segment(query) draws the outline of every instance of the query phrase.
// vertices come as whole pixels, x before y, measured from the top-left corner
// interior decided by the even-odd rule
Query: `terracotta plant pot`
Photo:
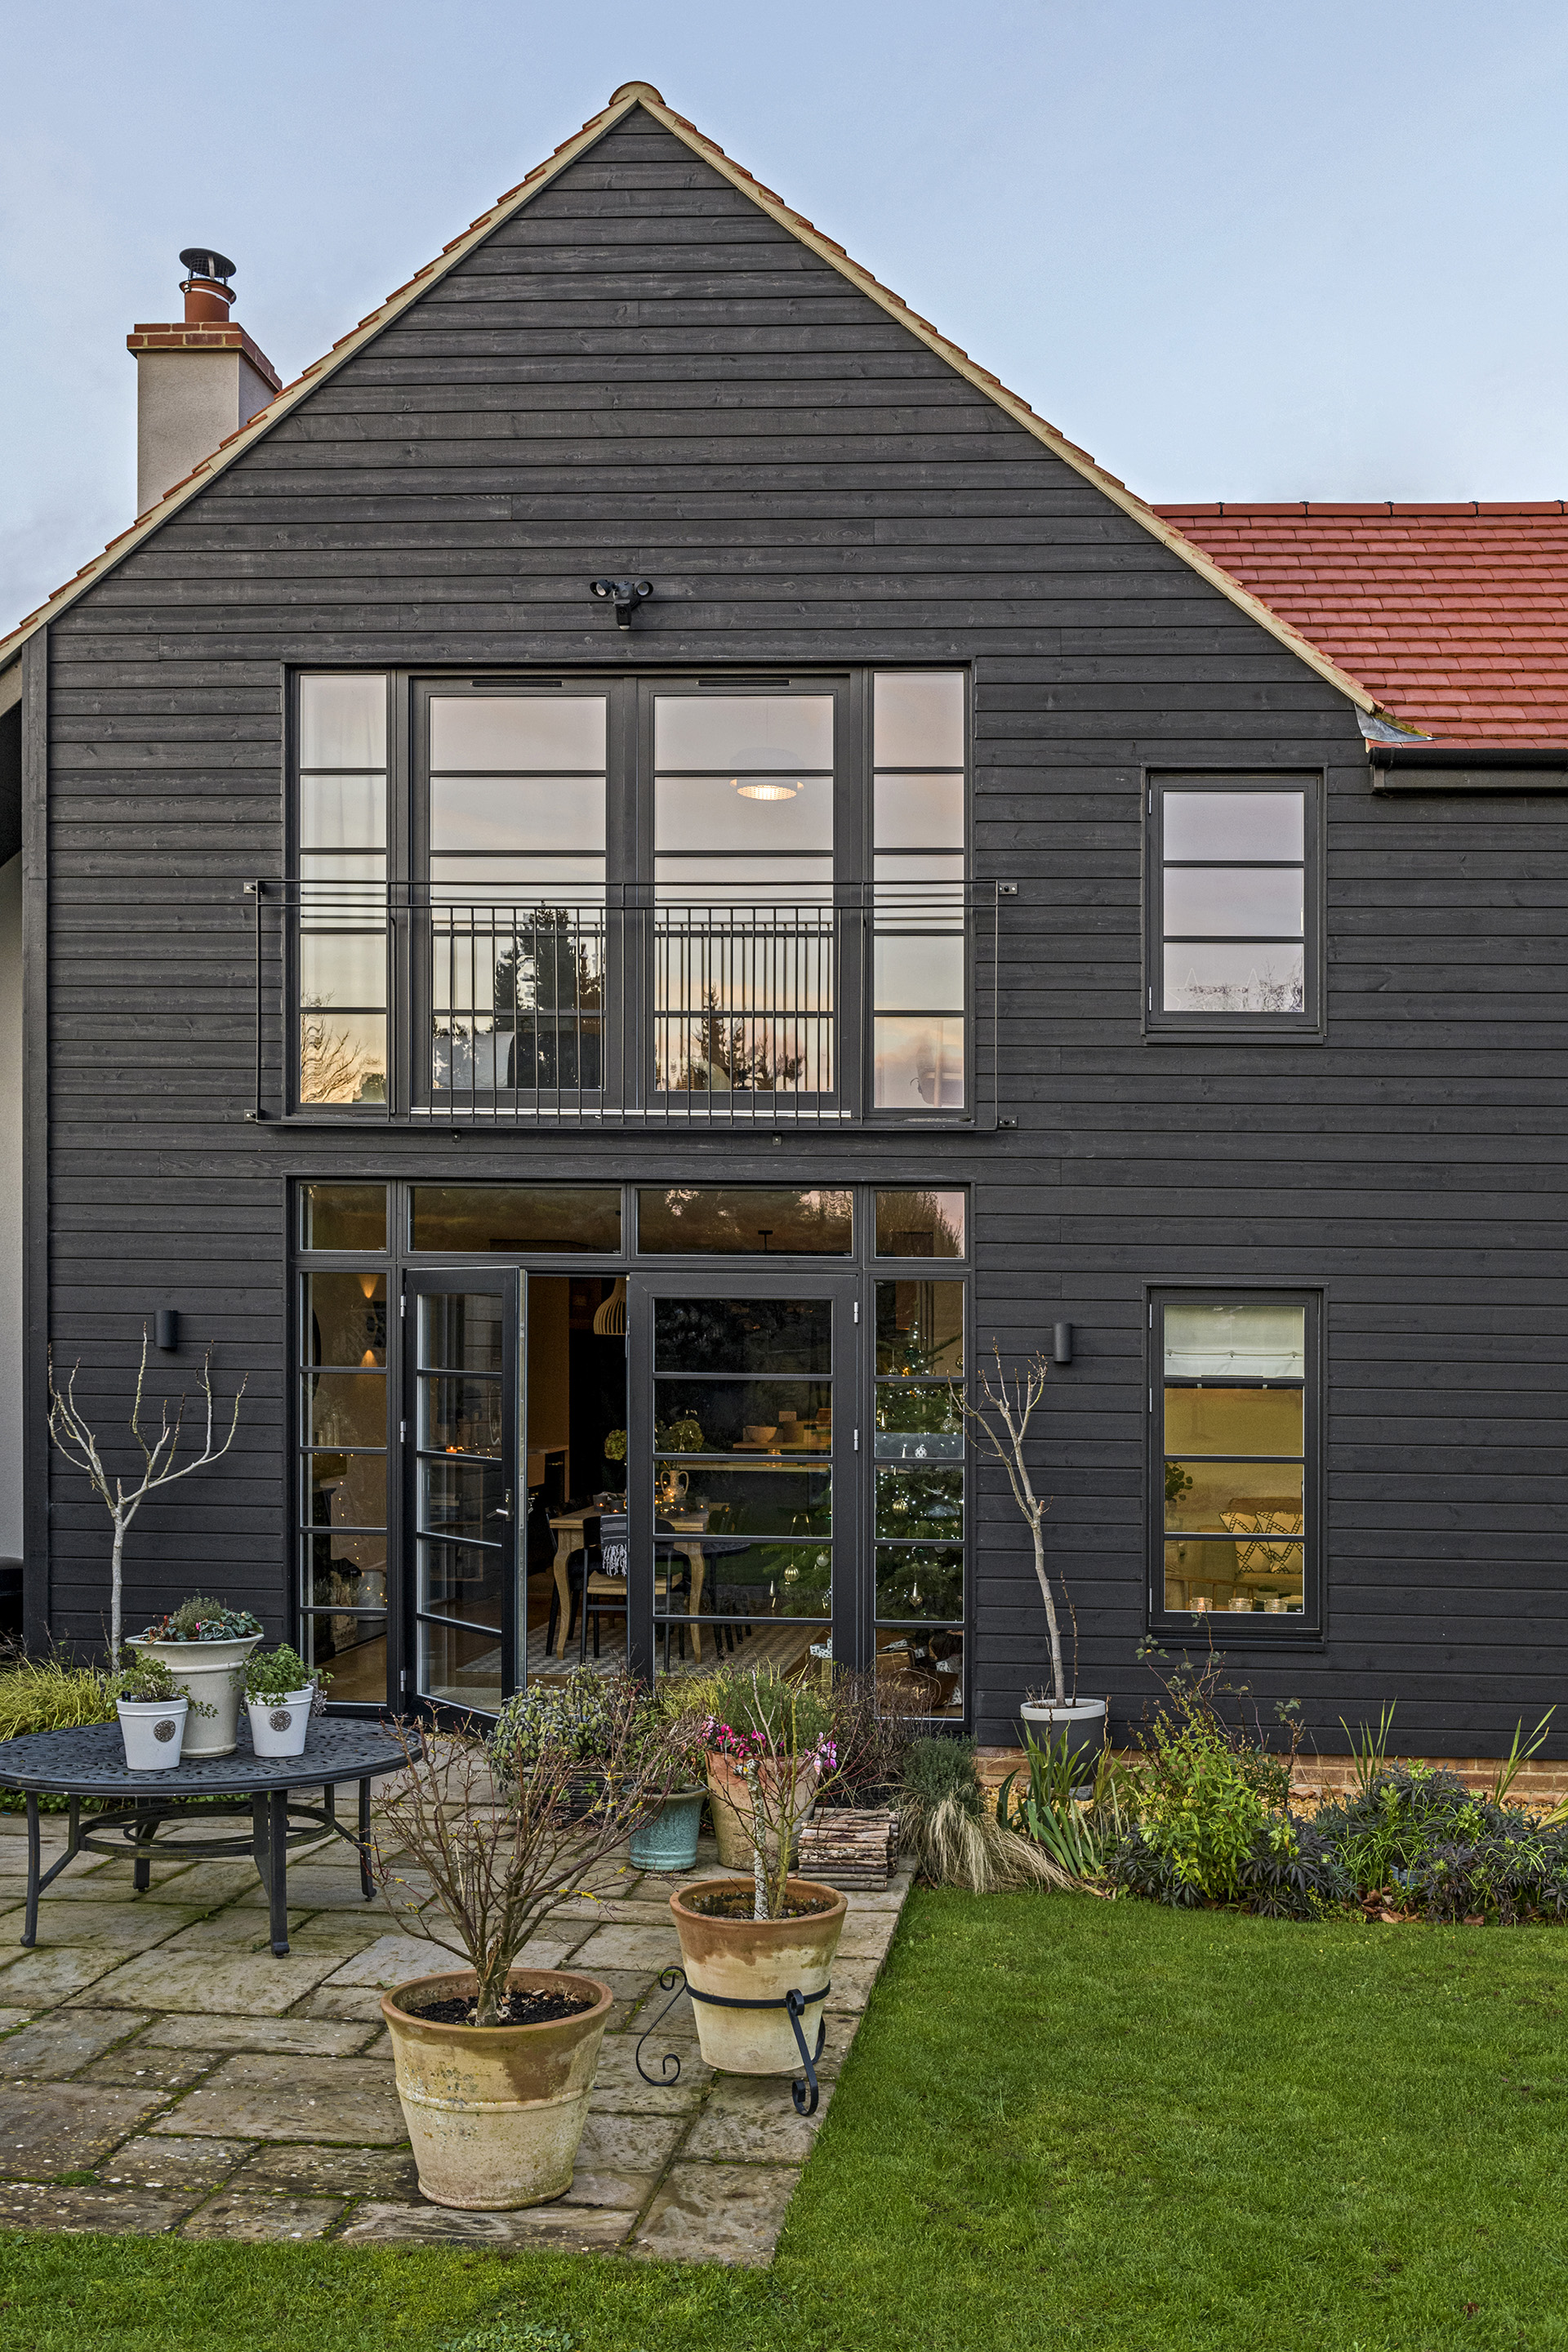
[[[708,1759],[709,1794],[721,1864],[726,1869],[750,1874],[753,1870],[754,1855],[746,1825],[752,1812],[751,1791],[745,1780],[725,1755],[710,1754]],[[816,1778],[815,1767],[805,1767],[797,1778],[797,1790]],[[777,1860],[777,1839],[770,1836],[766,1846],[770,1864]]]
[[[589,1996],[595,2005],[572,2017],[541,2023],[481,2027],[428,2022],[410,2013],[404,2004],[474,1998],[478,1980],[471,1969],[418,1978],[384,1995],[381,2005],[393,2045],[397,2086],[416,2158],[421,2192],[437,2205],[479,2211],[515,2210],[560,2197],[569,2189],[614,1993],[605,1983],[583,1974],[518,1968],[509,1979],[510,1989]]]
[[[826,1990],[847,1912],[847,1897],[837,1890],[808,1880],[790,1878],[789,1895],[826,1899],[829,1907],[800,1917],[769,1921],[710,1917],[689,1908],[689,1898],[736,1890],[736,1879],[716,1879],[688,1885],[669,1897],[688,1983],[696,1990],[743,2001],[778,2000],[793,1989],[805,1994]],[[799,2074],[800,2054],[785,2008],[728,2008],[693,2000],[701,2058],[718,2071],[757,2075]],[[808,2003],[800,2023],[807,2049],[815,2055],[823,2011],[821,1999]],[[749,1902],[752,1885],[748,1878],[741,1886]]]
[[[241,1678],[238,1671],[263,1637],[259,1634],[231,1641],[213,1642],[134,1640],[128,1644],[140,1655],[163,1660],[192,1701],[184,1743],[184,1760],[228,1755],[237,1748]],[[200,1701],[216,1711],[211,1715],[199,1714],[194,1703]]]

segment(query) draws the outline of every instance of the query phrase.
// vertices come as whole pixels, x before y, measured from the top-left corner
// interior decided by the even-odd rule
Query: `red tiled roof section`
[[[1508,746],[1568,746],[1568,508],[1562,499],[1528,502],[1207,504],[1157,506],[1155,510],[1367,689],[1400,720],[1445,743]]]

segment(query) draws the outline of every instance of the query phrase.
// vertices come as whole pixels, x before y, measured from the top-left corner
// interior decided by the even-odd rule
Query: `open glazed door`
[[[410,1274],[405,1289],[405,1393],[412,1412],[405,1449],[409,1559],[406,1580],[411,1692],[425,1705],[493,1715],[518,1685],[517,1553],[522,1486],[519,1474],[523,1278],[513,1269]]]

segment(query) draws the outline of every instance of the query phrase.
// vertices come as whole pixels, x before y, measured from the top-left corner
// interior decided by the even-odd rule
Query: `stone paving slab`
[[[336,2193],[341,2196],[406,2202],[420,2201],[416,2169],[411,2151],[294,2142],[278,2142],[250,2150],[251,2143],[239,2144],[249,2152],[237,2186],[249,2189],[299,2193]]]
[[[679,2161],[672,2166],[630,2248],[631,2252],[660,2259],[757,2265],[770,2261],[800,2172],[797,2166],[764,2166]]]
[[[200,2050],[214,2053],[242,2051],[326,2058],[361,2054],[369,2033],[368,2026],[321,2021],[307,2017],[171,2016],[158,2020],[142,2038],[142,2044],[174,2050]]]
[[[342,1963],[341,1953],[292,1953],[281,1958],[266,1950],[260,1953],[152,1952],[126,1963],[96,1983],[95,2001],[141,2007],[160,2007],[195,2016],[220,2013],[280,2016]],[[0,1976],[0,1998],[16,1970]]]
[[[160,2092],[53,2082],[47,2085],[9,2084],[0,2088],[0,2175],[49,2176],[91,2168],[163,2102]]]
[[[121,2181],[155,2189],[206,2194],[243,2163],[253,2144],[248,2141],[170,2134],[139,2136],[117,2149],[100,2167],[100,2180],[111,2186]]]
[[[118,2010],[72,2010],[55,2013],[24,2028],[0,2043],[0,2074],[40,2081],[62,2078],[72,2074],[150,2021],[148,2017]]]
[[[242,2054],[227,2058],[153,2129],[264,2139],[330,2139],[362,2145],[397,2145],[407,2137],[391,2065],[384,2062],[349,2057],[305,2063],[291,2056]]]
[[[245,2242],[284,2242],[321,2238],[345,2210],[345,2199],[256,2194],[239,2190],[224,2192],[203,2206],[184,2222],[180,2234],[191,2238],[215,2238]]]
[[[72,2188],[0,2182],[0,2229],[31,2228],[64,2232],[98,2232],[114,2234],[154,2234],[170,2231],[192,2207],[194,2197],[167,2195],[118,2186],[104,2188]]]
[[[434,2206],[371,2203],[363,2208],[340,2233],[343,2243],[422,2242],[473,2245],[510,2251],[614,2252],[622,2245],[638,2219],[635,2210],[603,2210],[554,2204],[512,2212],[463,2212]]]
[[[75,2079],[86,2083],[93,2082],[159,2090],[171,2094],[189,2088],[216,2063],[217,2053],[208,2051],[175,2052],[149,2047],[144,2042],[135,2042],[84,2067]]]
[[[122,1955],[114,1948],[97,1944],[28,1950],[8,1964],[0,1974],[0,2002],[26,2001],[34,2011],[47,2009],[83,1994],[115,1972],[122,1964]],[[139,2006],[134,1994],[125,2005]]]
[[[362,2021],[367,2031],[373,2025],[380,2025],[382,2019],[380,1990],[373,1988],[352,1988],[328,1984],[312,1993],[293,2014],[304,2019],[349,2021]]]
[[[762,2165],[805,2164],[834,2094],[834,2084],[821,2082],[817,2114],[808,2118],[796,2115],[789,2091],[789,2078],[775,2079],[721,2076],[717,2079],[682,2151],[683,2158]]]
[[[200,1916],[195,1908],[142,1904],[133,1900],[84,1899],[68,1901],[55,1908],[50,1904],[51,1888],[40,1897],[37,1953],[84,1945],[101,1945],[118,1955],[148,1950]],[[0,1920],[0,1948],[13,1935],[19,1940],[24,1922],[24,1910],[19,1908]]]

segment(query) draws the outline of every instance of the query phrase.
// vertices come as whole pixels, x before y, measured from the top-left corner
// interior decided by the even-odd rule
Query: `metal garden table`
[[[332,1832],[356,1846],[365,1898],[374,1894],[368,1864],[371,1782],[405,1766],[409,1757],[385,1724],[327,1719],[312,1722],[305,1753],[298,1758],[257,1758],[249,1745],[248,1725],[241,1718],[238,1747],[227,1757],[194,1759],[162,1772],[132,1771],[126,1766],[119,1723],[38,1733],[0,1742],[0,1785],[26,1794],[27,1880],[24,1947],[36,1943],[39,1895],[81,1851],[133,1861],[135,1890],[148,1890],[155,1834],[165,1823],[202,1825],[218,1815],[250,1816],[248,1835],[183,1837],[158,1849],[184,1859],[225,1859],[250,1855],[268,1895],[271,1949],[279,1957],[288,1953],[287,1852]],[[68,1800],[68,1851],[45,1873],[40,1873],[39,1794],[65,1795]],[[359,1783],[358,1828],[351,1831],[335,1818],[335,1787],[351,1780]],[[81,1822],[82,1799],[107,1801],[107,1809]],[[321,1790],[324,1802],[307,1804],[306,1793]],[[231,1801],[193,1806],[195,1798]]]

